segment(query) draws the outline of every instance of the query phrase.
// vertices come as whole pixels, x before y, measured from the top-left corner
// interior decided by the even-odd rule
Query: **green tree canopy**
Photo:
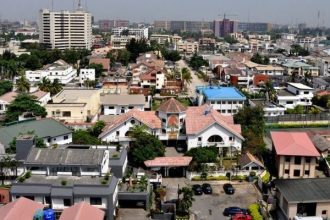
[[[30,89],[30,84],[29,82],[23,74],[16,82],[16,88],[18,92],[23,93],[28,93]]]
[[[191,188],[187,187],[183,187],[179,189],[178,188],[178,193],[179,197],[177,201],[177,214],[181,216],[185,216],[189,214],[189,210],[192,206],[192,203],[195,199],[193,197],[194,194]]]
[[[186,152],[185,155],[193,157],[193,161],[197,162],[198,164],[207,163],[212,163],[217,161],[218,152],[218,148],[214,147],[210,146],[212,147],[203,147],[193,148]]]
[[[73,132],[73,144],[79,144],[94,145],[101,144],[101,142],[98,138],[93,136],[87,131],[82,130],[78,130]]]
[[[161,141],[157,138],[146,131],[145,127],[141,126],[135,126],[131,129],[130,133],[130,137],[134,138],[134,140],[131,145],[129,154],[130,158],[130,161],[136,166],[144,166],[144,161],[154,159],[155,157],[164,156],[165,150],[165,149]]]
[[[261,55],[258,53],[257,53],[253,55],[251,59],[251,61],[257,63],[257,64],[268,65],[269,63],[269,58],[266,56]]]
[[[33,96],[23,93],[21,94],[20,94],[15,98],[13,102],[12,102],[8,105],[7,110],[5,114],[5,122],[10,122],[17,121],[19,116],[23,113],[25,112],[29,112],[34,113],[32,114],[36,116],[45,117],[47,114],[45,108],[39,105],[37,100]]]
[[[145,52],[151,51],[153,50],[147,42],[147,40],[145,39],[136,40],[134,37],[126,46],[127,51],[131,52],[130,53],[130,61],[135,62],[137,57],[142,53],[147,53]]]
[[[234,44],[239,42],[235,39],[236,38],[229,36],[231,35],[228,35],[224,37],[224,41],[230,44]]]
[[[102,75],[103,71],[103,67],[102,64],[101,64],[91,63],[93,64],[89,64],[88,68],[93,69],[95,69],[95,77],[98,78]]]
[[[205,60],[204,60],[202,56],[198,56],[197,54],[194,54],[191,58],[189,62],[189,65],[196,71],[197,71],[201,68],[200,67],[204,66],[208,66],[208,62]]]
[[[11,81],[3,80],[1,80],[0,83],[0,96],[6,93],[11,91],[13,87],[13,85]]]
[[[178,51],[163,49],[162,52],[163,57],[167,60],[174,62],[181,60],[181,56],[179,52]]]
[[[291,45],[290,55],[295,56],[308,56],[310,54],[308,50],[305,49],[301,46],[297,44],[293,44],[295,45]]]

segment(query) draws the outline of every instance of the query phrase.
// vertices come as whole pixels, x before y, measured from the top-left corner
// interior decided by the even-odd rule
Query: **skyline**
[[[207,0],[203,2],[198,0],[183,0],[179,1],[171,0],[152,0],[139,0],[141,1],[131,0],[114,1],[104,0],[82,0],[83,7],[92,13],[96,21],[103,19],[126,19],[135,22],[147,22],[151,23],[155,20],[199,20],[212,21],[216,19],[222,19],[224,13],[238,15],[227,17],[231,19],[246,22],[267,22],[275,24],[291,24],[305,23],[309,26],[317,26],[318,20],[317,15],[320,10],[319,25],[330,27],[330,14],[326,14],[326,9],[330,7],[330,1],[324,0],[318,0],[314,1],[306,0],[279,0],[275,1],[269,0],[250,0],[246,1],[242,0]],[[24,20],[37,21],[39,16],[38,11],[43,8],[51,8],[51,0],[32,0],[28,1],[14,0],[1,0],[3,7],[0,8],[0,20]],[[76,5],[78,0],[54,0],[54,10],[73,10]],[[283,13],[278,17],[278,11]],[[16,5],[20,5],[19,9]]]

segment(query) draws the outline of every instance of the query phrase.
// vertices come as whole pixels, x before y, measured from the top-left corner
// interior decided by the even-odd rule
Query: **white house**
[[[236,150],[240,151],[244,139],[241,134],[241,128],[239,124],[234,124],[233,117],[221,115],[218,111],[211,109],[209,105],[205,105],[197,107],[186,107],[173,98],[171,98],[163,103],[156,111],[140,111],[135,109],[131,110],[124,114],[116,116],[113,122],[109,123],[99,137],[102,141],[109,142],[116,142],[127,147],[131,139],[129,136],[130,129],[135,125],[144,125],[147,127],[147,131],[157,137],[162,141],[168,141],[172,140],[179,141],[186,143],[188,150],[195,147],[212,146],[216,146],[220,148],[230,148],[231,152]]]
[[[311,106],[312,104],[313,92],[313,88],[312,88],[300,83],[287,83],[287,88],[283,89],[279,89],[277,92],[276,101],[277,99],[277,104],[283,106],[287,109],[296,107],[298,105],[307,106]]]
[[[154,69],[151,70],[140,75],[140,86],[143,88],[150,88],[151,86],[155,86],[156,89],[162,89],[165,84],[165,73],[164,75],[163,71],[158,71]]]
[[[58,60],[51,64],[47,65],[42,69],[34,71],[29,70],[25,72],[25,75],[28,80],[32,83],[37,83],[41,81],[44,76],[52,82],[56,79],[58,79],[61,84],[66,84],[72,81],[77,75],[77,70],[72,67],[74,66],[69,65],[69,64],[62,60]]]
[[[277,116],[284,115],[285,111],[286,110],[284,106],[277,105],[277,104],[272,102],[261,99],[250,99],[249,102],[250,105],[254,107],[255,106],[259,106],[263,108],[265,118],[266,117]]]
[[[0,97],[0,114],[4,114],[6,112],[7,108],[8,105],[15,99],[18,94],[17,92],[10,92],[6,93],[1,96]],[[49,92],[44,92],[39,90],[31,93],[30,94],[30,95],[35,97],[38,102],[41,106],[45,106],[51,99],[50,94]]]
[[[95,69],[80,69],[79,78],[79,83],[81,83],[81,84],[88,80],[90,81],[94,81],[95,79]]]
[[[139,111],[144,111],[146,100],[145,96],[140,94],[136,95],[127,95],[107,94],[101,94],[101,103],[104,116],[105,115],[118,115],[123,114],[127,112],[132,109],[141,110]]]

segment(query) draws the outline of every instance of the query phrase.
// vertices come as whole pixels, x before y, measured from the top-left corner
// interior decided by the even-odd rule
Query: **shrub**
[[[24,182],[26,178],[24,177],[26,176],[22,176],[17,179],[19,183],[20,181],[20,183]]]
[[[264,183],[268,183],[270,180],[270,174],[267,170],[265,175],[261,177],[262,182]]]
[[[203,172],[201,175],[201,179],[206,180],[207,178],[208,177],[206,172]]]
[[[105,185],[109,182],[107,180],[103,179],[101,182],[102,185]]]
[[[31,171],[28,171],[25,175],[26,180],[27,179],[31,177]]]
[[[256,176],[256,172],[255,171],[251,171],[250,174],[251,177],[255,177]]]
[[[61,183],[62,186],[66,186],[67,184],[67,180],[62,180]]]
[[[255,203],[251,204],[248,208],[249,212],[251,215],[253,220],[263,220],[263,218],[259,211],[259,205]]]

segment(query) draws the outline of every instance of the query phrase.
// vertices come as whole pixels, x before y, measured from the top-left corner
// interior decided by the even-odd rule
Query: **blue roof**
[[[226,87],[212,86],[208,86],[206,87],[196,87],[197,92],[201,93],[205,96],[206,100],[216,100],[214,101],[221,100],[237,100],[242,101],[246,100],[246,98],[237,88],[233,87]]]

